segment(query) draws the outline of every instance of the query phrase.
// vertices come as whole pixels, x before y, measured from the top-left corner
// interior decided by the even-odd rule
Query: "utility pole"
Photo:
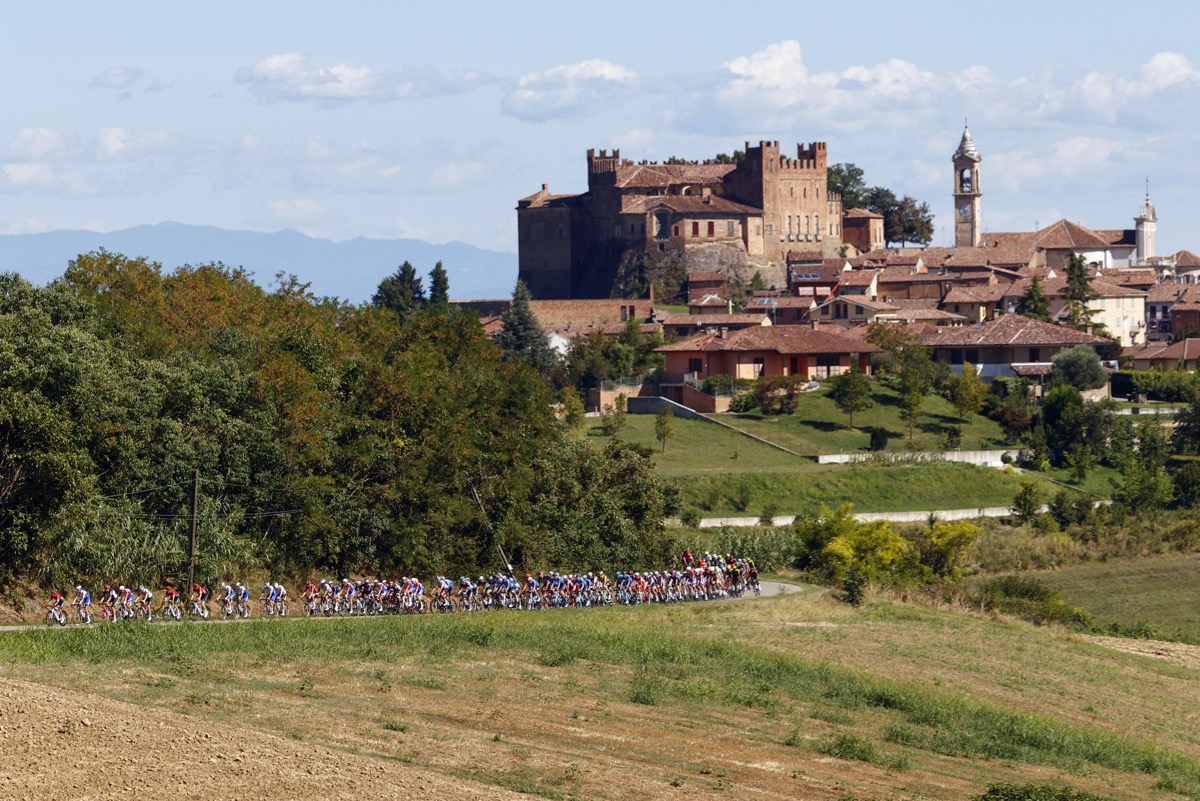
[[[199,481],[199,471],[197,467],[194,472],[193,483],[193,498],[190,529],[189,548],[188,555],[189,559],[188,578],[185,592],[190,594],[195,580],[195,571],[197,536]]]

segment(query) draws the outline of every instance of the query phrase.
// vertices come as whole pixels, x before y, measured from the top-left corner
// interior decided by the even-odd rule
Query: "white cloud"
[[[16,137],[12,142],[0,147],[0,152],[5,158],[13,160],[38,160],[51,158],[66,151],[68,147],[66,139],[61,132],[48,128],[24,128],[19,130]]]
[[[309,56],[303,53],[289,52],[267,56],[251,66],[240,68],[234,75],[235,82],[246,85],[259,103],[294,102],[313,102],[327,108],[354,102],[384,102],[404,99],[453,94],[468,91],[491,80],[488,76],[478,71],[466,71],[449,78],[436,68],[428,66],[404,66],[378,72],[366,66],[352,66],[345,63],[309,68]]]
[[[851,134],[885,130],[893,132],[948,124],[965,117],[997,127],[1011,127],[1015,118],[1029,124],[1115,123],[1119,114],[1125,127],[1148,130],[1165,114],[1197,117],[1200,75],[1185,55],[1161,52],[1148,59],[1134,76],[1128,78],[1096,71],[1080,76],[1045,68],[1023,75],[1000,77],[984,66],[973,65],[956,71],[934,72],[896,57],[879,63],[854,65],[837,70],[819,71],[806,64],[800,42],[788,39],[725,62],[718,72],[680,77],[672,91],[677,97],[659,111],[659,121],[673,129],[714,135],[750,132],[773,133],[795,127]],[[1169,92],[1174,103],[1164,103]]]
[[[545,71],[526,74],[505,95],[502,102],[502,112],[528,122],[542,122],[550,119],[587,117],[598,111],[604,105],[609,104],[635,85],[638,77],[636,73],[620,65],[602,59],[592,59],[573,64],[557,66]]]
[[[1109,73],[1097,71],[1090,72],[1072,86],[1070,94],[1086,109],[1102,119],[1113,121],[1122,112],[1144,100],[1172,89],[1200,88],[1200,73],[1195,70],[1186,56],[1178,53],[1163,52],[1154,55],[1141,67],[1137,76],[1131,79],[1122,78]]]
[[[157,131],[138,136],[123,128],[105,127],[98,131],[96,139],[96,152],[101,160],[136,160],[150,155],[167,151],[171,141],[171,136],[165,132]]]
[[[273,220],[279,223],[292,226],[309,224],[322,221],[326,217],[327,213],[325,206],[311,199],[272,200],[264,205]]]
[[[145,73],[143,69],[135,67],[115,67],[107,70],[93,77],[90,86],[94,88],[112,89],[120,91],[128,90],[144,77]]]

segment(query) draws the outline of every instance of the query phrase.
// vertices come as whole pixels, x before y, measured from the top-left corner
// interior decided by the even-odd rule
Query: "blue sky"
[[[929,202],[939,222],[950,220],[950,160],[966,118],[982,155],[983,220],[986,231],[1024,230],[1065,218],[1096,228],[1131,227],[1148,178],[1159,217],[1159,251],[1200,250],[1200,56],[1195,49],[1200,3],[858,3],[811,11],[806,3],[349,3],[271,2],[143,3],[50,5],[6,3],[0,39],[0,109],[0,234],[79,228],[107,231],[166,220],[266,232],[290,227],[321,238],[410,237],[516,251],[514,203],[546,182],[557,192],[583,191],[586,148],[619,148],[627,158],[706,157],[761,139],[828,142],[831,162],[856,162],[869,181]],[[940,226],[934,244],[949,244],[948,229]]]

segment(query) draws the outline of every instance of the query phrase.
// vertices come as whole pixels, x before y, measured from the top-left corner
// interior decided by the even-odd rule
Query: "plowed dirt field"
[[[187,716],[4,678],[0,685],[0,798],[24,801],[128,799],[281,799],[363,797],[391,799],[516,799],[522,797],[499,788],[449,779],[389,761],[357,756],[274,736],[222,727],[205,728],[201,722]]]

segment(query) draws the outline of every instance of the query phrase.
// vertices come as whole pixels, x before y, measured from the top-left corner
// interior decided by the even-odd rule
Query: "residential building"
[[[690,381],[698,382],[714,375],[727,375],[742,379],[754,379],[771,375],[799,376],[807,378],[825,378],[846,372],[855,366],[865,373],[870,373],[869,355],[880,350],[866,341],[805,325],[750,328],[734,331],[709,331],[699,336],[657,348],[665,357],[664,385],[678,385]]]
[[[964,327],[944,328],[925,337],[925,342],[933,351],[934,358],[949,365],[951,370],[960,375],[964,363],[974,364],[982,378],[991,379],[1021,375],[1038,375],[1048,372],[1053,357],[1063,349],[1082,344],[1091,346],[1100,351],[1111,344],[1109,340],[1050,323],[1038,321],[1016,314],[1004,314],[992,320]]]

